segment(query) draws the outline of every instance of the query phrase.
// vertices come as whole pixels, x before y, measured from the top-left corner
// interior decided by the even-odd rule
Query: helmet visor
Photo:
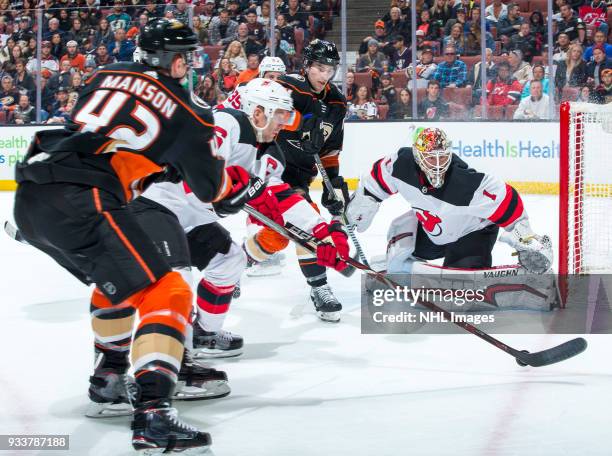
[[[313,68],[329,80],[333,78],[337,70],[338,65],[325,64],[318,62],[312,62],[310,66],[311,70]]]
[[[295,120],[295,110],[290,111],[282,109],[277,109],[274,113],[273,120],[280,125],[292,125]]]

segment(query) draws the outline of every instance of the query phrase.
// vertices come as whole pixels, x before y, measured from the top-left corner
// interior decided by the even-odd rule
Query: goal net
[[[566,102],[561,104],[560,127],[560,214],[559,237],[559,274],[588,274],[612,272],[612,105],[601,105],[586,103],[572,103]]]

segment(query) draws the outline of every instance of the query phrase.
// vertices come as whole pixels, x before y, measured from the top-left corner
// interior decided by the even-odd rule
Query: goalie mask
[[[241,91],[242,109],[249,117],[250,121],[256,132],[258,142],[267,142],[271,140],[264,137],[264,134],[273,121],[279,126],[292,125],[295,119],[295,112],[293,106],[293,100],[288,90],[278,83],[269,79],[256,78],[247,83]],[[257,126],[254,118],[254,114],[257,107],[262,110],[266,118],[266,122],[264,126]]]
[[[413,143],[413,153],[416,162],[434,188],[440,188],[444,183],[444,178],[452,159],[451,143],[448,139],[444,131],[438,128],[425,128],[417,130]]]

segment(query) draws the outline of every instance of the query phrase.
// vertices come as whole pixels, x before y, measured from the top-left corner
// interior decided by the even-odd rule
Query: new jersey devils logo
[[[417,218],[426,232],[435,237],[440,235],[442,232],[442,228],[440,224],[443,221],[436,215],[431,213],[427,210],[421,209],[422,208],[413,207],[416,213]]]

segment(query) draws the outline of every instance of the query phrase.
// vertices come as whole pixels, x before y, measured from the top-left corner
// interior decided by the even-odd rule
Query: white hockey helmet
[[[257,133],[258,141],[263,141],[262,136],[263,132],[272,121],[274,119],[282,125],[290,125],[294,122],[295,116],[295,111],[293,107],[293,101],[289,91],[284,87],[275,81],[261,78],[255,78],[247,83],[242,89],[240,93],[242,104],[242,109],[249,117]],[[257,127],[253,122],[253,113],[257,107],[261,107],[267,119],[267,124],[263,127]]]
[[[266,72],[278,72],[284,74],[286,73],[286,67],[282,60],[278,57],[265,56],[259,66],[259,77],[263,78]]]
[[[413,154],[416,162],[434,188],[439,188],[443,185],[446,172],[450,166],[452,157],[451,143],[448,139],[445,132],[439,128],[420,128],[415,132],[413,144]]]

